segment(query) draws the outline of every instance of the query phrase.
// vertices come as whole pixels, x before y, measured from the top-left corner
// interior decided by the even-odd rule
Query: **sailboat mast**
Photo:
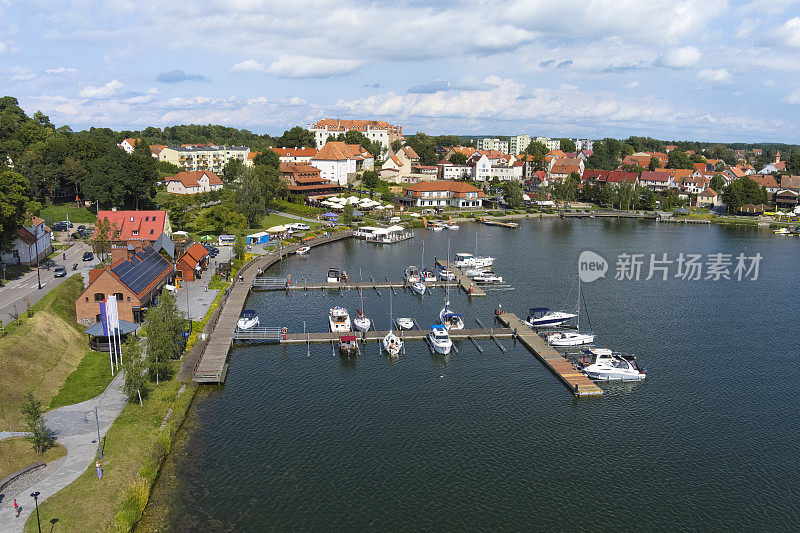
[[[581,281],[579,275],[578,280],[578,298],[576,312],[576,323],[577,331],[580,332],[580,319],[581,297]]]

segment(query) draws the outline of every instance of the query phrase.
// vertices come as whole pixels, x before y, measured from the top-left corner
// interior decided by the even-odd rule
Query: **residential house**
[[[96,246],[102,242],[109,242],[113,245],[122,246],[129,246],[136,249],[143,248],[156,243],[163,235],[168,239],[172,234],[172,228],[166,211],[160,210],[135,211],[130,210],[102,210],[98,212],[98,222],[95,226],[94,237]],[[109,221],[109,235],[101,235],[103,221]]]
[[[420,164],[420,158],[413,148],[409,146],[404,146],[394,154],[405,166],[406,163],[411,166]]]
[[[453,146],[451,147],[447,147],[444,152],[444,157],[449,160],[451,156],[457,153],[464,154],[465,158],[469,158],[477,149],[471,147],[457,146]]]
[[[280,171],[290,193],[295,194],[302,194],[312,199],[338,194],[343,190],[343,186],[337,182],[323,178],[319,169],[311,165],[303,163],[280,163]]]
[[[53,251],[52,244],[52,236],[51,229],[47,227],[44,220],[39,217],[33,216],[29,225],[22,225],[15,230],[15,237],[11,248],[8,253],[5,253],[0,256],[0,261],[5,264],[12,265],[36,265],[38,261],[43,261]]]
[[[634,187],[637,183],[640,175],[634,172],[620,171],[610,171],[606,178],[606,184],[617,187],[623,184],[628,184]]]
[[[176,263],[176,278],[186,282],[193,281],[200,278],[203,270],[207,267],[209,258],[209,251],[199,243],[195,243],[187,248]]]
[[[459,180],[472,179],[473,167],[466,165],[455,165],[451,164],[445,165],[440,164],[439,167],[440,171],[439,178],[443,180]]]
[[[100,322],[100,305],[108,298],[117,298],[118,318],[132,322],[142,322],[144,318],[144,310],[152,304],[163,286],[171,281],[175,275],[175,268],[150,245],[135,252],[126,248],[112,248],[112,263],[90,271],[88,286],[78,297],[75,303],[76,313],[78,322],[87,326]]]
[[[417,165],[412,167],[412,174],[419,174],[431,176],[438,176],[438,167],[434,165],[435,166],[425,165]]]
[[[539,142],[545,145],[548,150],[558,150],[560,147],[560,139],[554,139],[547,137],[535,137],[533,142]]]
[[[223,183],[217,174],[211,171],[205,170],[203,171],[186,171],[180,172],[174,176],[166,178],[167,192],[175,194],[186,194],[193,195],[222,189]]]
[[[720,205],[720,200],[719,196],[717,192],[710,188],[707,188],[698,194],[696,203],[698,207],[702,207],[711,208]]]
[[[356,163],[356,172],[359,172],[363,170],[372,170],[374,167],[374,157],[364,147],[359,144],[348,144],[346,145],[352,155],[355,159]]]
[[[493,150],[505,153],[507,153],[509,148],[509,143],[496,138],[485,138],[477,141],[477,145],[480,150]]]
[[[560,158],[552,160],[554,161],[549,170],[548,175],[548,181],[562,181],[567,179],[571,173],[577,173],[579,176],[583,174],[585,167],[584,161],[578,158]]]
[[[576,150],[580,152],[586,151],[593,152],[593,141],[589,139],[572,139],[576,147]]]
[[[691,176],[682,178],[680,184],[680,188],[688,194],[699,194],[705,190],[709,185],[710,179],[704,176],[695,176],[694,174]]]
[[[131,154],[133,153],[136,144],[143,141],[139,138],[127,138],[116,145],[123,149],[126,153]]]
[[[168,146],[160,150],[157,156],[159,161],[165,161],[176,165],[180,170],[189,171],[210,170],[218,174],[222,173],[225,166],[231,159],[237,159],[243,164],[247,164],[248,160],[249,148],[245,146],[222,146],[197,144],[179,146]]]
[[[640,152],[632,155],[626,156],[623,160],[621,166],[632,165],[636,165],[640,166],[643,170],[647,170],[649,167],[651,156],[649,153],[644,153]]]
[[[304,147],[300,148],[271,148],[279,157],[279,161],[282,163],[310,163],[312,158],[317,154],[317,149],[313,148],[307,148]]]
[[[467,161],[467,165],[472,168],[472,179],[479,182],[483,182],[491,179],[492,175],[492,163],[484,152],[476,151]]]
[[[344,142],[338,141],[331,141],[325,143],[315,156],[311,157],[313,166],[320,170],[320,174],[323,179],[335,182],[339,185],[345,186],[348,182],[356,173],[356,157]]]
[[[640,184],[656,192],[664,191],[670,187],[670,174],[666,171],[643,171],[639,179]]]
[[[402,205],[416,207],[451,207],[472,209],[481,207],[485,195],[483,191],[467,183],[458,181],[430,181],[411,185],[405,188],[403,196],[397,198]]]
[[[393,140],[403,140],[402,129],[400,126],[392,125],[384,121],[370,120],[350,120],[328,119],[323,118],[314,124],[309,124],[307,129],[315,135],[316,146],[319,150],[328,142],[328,138],[333,135],[338,135],[350,131],[357,131],[363,134],[371,141],[378,141],[384,150],[388,151]],[[379,156],[382,154],[373,154]]]
[[[776,177],[770,174],[759,174],[747,176],[754,181],[759,185],[765,188],[767,193],[771,196],[775,194],[780,188]]]
[[[665,151],[668,155],[668,153],[677,149],[677,146],[675,145],[669,145],[665,146]]]
[[[782,189],[789,189],[800,193],[800,176],[788,175],[783,175],[780,179],[780,185]]]
[[[521,135],[513,136],[509,138],[508,148],[507,152],[513,155],[517,155],[523,153],[530,143],[531,139],[530,135],[523,134]]]
[[[774,194],[773,201],[777,209],[789,211],[794,211],[798,204],[798,193],[796,190],[786,189],[781,189]]]

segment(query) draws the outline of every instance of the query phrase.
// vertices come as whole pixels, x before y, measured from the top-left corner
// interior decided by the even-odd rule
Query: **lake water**
[[[451,291],[452,304],[473,328],[478,317],[488,326],[497,303],[524,318],[530,306],[575,307],[578,254],[586,249],[598,252],[612,264],[606,278],[582,286],[597,345],[635,354],[648,370],[647,380],[641,384],[606,385],[601,399],[576,399],[530,352],[506,339],[504,354],[490,341],[481,341],[482,355],[467,341],[458,341],[459,354],[432,356],[423,342],[408,342],[406,354],[392,362],[372,343],[356,361],[343,361],[325,345],[288,347],[255,345],[234,348],[225,386],[203,388],[188,416],[186,425],[156,487],[141,530],[265,531],[512,530],[794,529],[800,527],[798,476],[800,469],[798,294],[800,240],[774,236],[769,230],[602,219],[566,220],[523,220],[518,230],[463,224],[460,231],[432,232],[418,229],[414,240],[383,247],[352,240],[314,249],[307,258],[294,257],[273,268],[268,274],[320,281],[330,266],[344,267],[353,278],[400,279],[405,265],[419,264],[423,240],[427,264],[446,255],[448,237],[453,251],[474,252],[478,232],[478,254],[496,256],[495,270],[517,289],[470,300],[460,291]],[[618,254],[627,253],[666,254],[672,260],[680,253],[762,254],[758,281],[691,281],[673,277],[646,281],[647,263],[640,281],[612,279]],[[326,331],[328,308],[343,304],[354,314],[358,294],[350,292],[254,293],[247,304],[258,311],[262,325],[285,326],[291,331]],[[423,328],[435,321],[444,298],[443,289],[433,289],[423,299],[402,290],[394,300],[394,316],[412,316]],[[382,330],[389,323],[388,290],[365,292],[367,313]]]

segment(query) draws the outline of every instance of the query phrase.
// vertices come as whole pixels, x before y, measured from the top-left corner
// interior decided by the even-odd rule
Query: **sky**
[[[401,125],[405,134],[516,135],[587,138],[649,136],[669,140],[800,143],[800,0],[591,0],[355,1],[192,0],[183,2],[140,0],[0,0],[0,93],[17,97],[28,114],[40,109],[56,124],[81,129],[91,126],[130,129],[191,123],[228,125],[271,135],[324,118],[378,119]]]

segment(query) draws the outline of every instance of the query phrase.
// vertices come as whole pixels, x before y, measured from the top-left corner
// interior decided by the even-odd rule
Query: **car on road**
[[[75,239],[83,238],[87,236],[88,232],[85,230],[80,229],[80,226],[76,231],[71,234],[70,238]]]
[[[87,227],[84,225],[79,225],[77,228],[78,231],[86,232],[87,231]]]
[[[311,229],[309,225],[304,223],[294,223],[287,225],[287,229],[288,228],[301,231],[307,231]]]
[[[205,247],[208,252],[210,257],[214,258],[215,257],[219,254],[219,249],[215,247],[210,245],[204,244],[203,246]]]
[[[67,272],[66,268],[62,265],[56,265],[54,269],[54,277],[58,278],[59,277],[65,277],[67,273]]]
[[[93,253],[89,251],[83,253],[82,260],[85,261],[90,261],[94,259]]]
[[[62,221],[54,223],[51,229],[55,231],[66,231],[72,228],[73,224],[67,221]]]

